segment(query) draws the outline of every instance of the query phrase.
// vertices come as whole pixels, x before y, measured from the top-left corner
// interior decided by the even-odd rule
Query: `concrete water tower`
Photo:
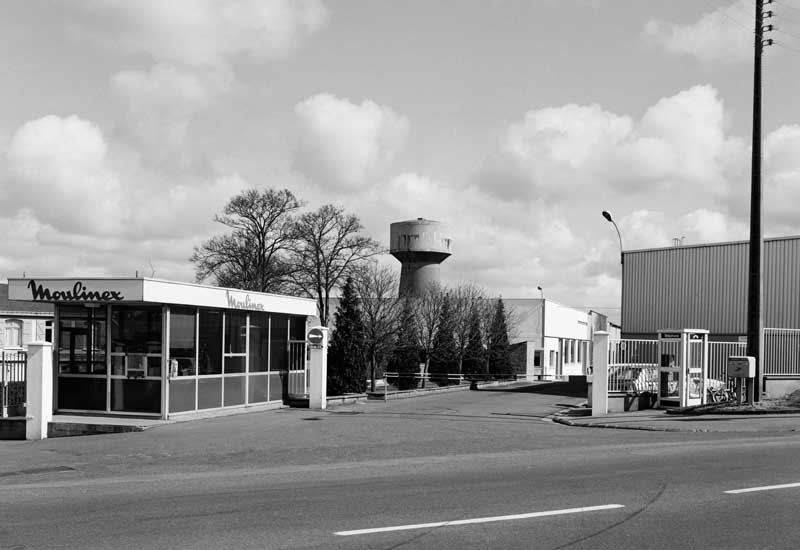
[[[390,253],[402,263],[399,296],[409,296],[420,295],[427,285],[431,283],[438,283],[440,278],[440,263],[451,255],[452,238],[448,229],[439,222],[420,218],[413,220],[391,223],[390,228]]]

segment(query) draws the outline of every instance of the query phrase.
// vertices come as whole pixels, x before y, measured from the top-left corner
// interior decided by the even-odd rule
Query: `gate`
[[[0,417],[15,416],[23,415],[26,397],[26,383],[27,353],[23,351],[8,351],[2,350],[0,354],[0,387],[1,391],[0,404]]]
[[[307,348],[305,340],[290,340],[289,345],[288,385],[287,390],[289,396],[303,396],[308,395],[307,360]]]

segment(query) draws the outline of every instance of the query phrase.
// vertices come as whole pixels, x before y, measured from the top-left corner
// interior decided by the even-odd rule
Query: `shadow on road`
[[[489,392],[520,393],[524,393],[565,396],[572,397],[587,397],[587,387],[582,387],[566,382],[553,382],[551,383],[539,383],[521,386],[505,387],[479,388],[472,391]]]

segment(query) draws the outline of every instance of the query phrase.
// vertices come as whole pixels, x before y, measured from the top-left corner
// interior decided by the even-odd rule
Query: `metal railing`
[[[727,373],[727,364],[729,356],[739,356],[746,355],[746,344],[739,342],[709,342],[708,347],[708,364],[707,379],[719,381],[726,385],[729,384]]]
[[[800,375],[800,329],[764,328],[764,374],[781,375]]]
[[[640,393],[657,391],[658,361],[657,363],[658,345],[658,340],[632,339],[610,339],[609,344],[608,371],[608,392]]]
[[[9,416],[9,411],[13,411],[19,414],[25,403],[26,395],[27,351],[16,351],[0,350],[0,416],[5,417]]]
[[[289,340],[288,367],[288,376],[287,387],[289,395],[308,395],[307,349],[305,340]]]

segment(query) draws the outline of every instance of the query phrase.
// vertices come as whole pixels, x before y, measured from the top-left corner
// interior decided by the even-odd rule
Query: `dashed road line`
[[[800,487],[800,483],[791,483],[787,484],[775,485],[767,486],[755,487],[725,491],[723,493],[732,494],[738,494],[752,492],[764,491],[781,489],[790,488]]]
[[[335,532],[334,535],[345,536],[349,536],[388,532],[431,528],[447,526],[453,526],[525,519],[550,516],[607,510],[621,508],[625,505],[617,504],[602,505],[538,512],[499,516],[467,519],[428,523],[404,525]]]

